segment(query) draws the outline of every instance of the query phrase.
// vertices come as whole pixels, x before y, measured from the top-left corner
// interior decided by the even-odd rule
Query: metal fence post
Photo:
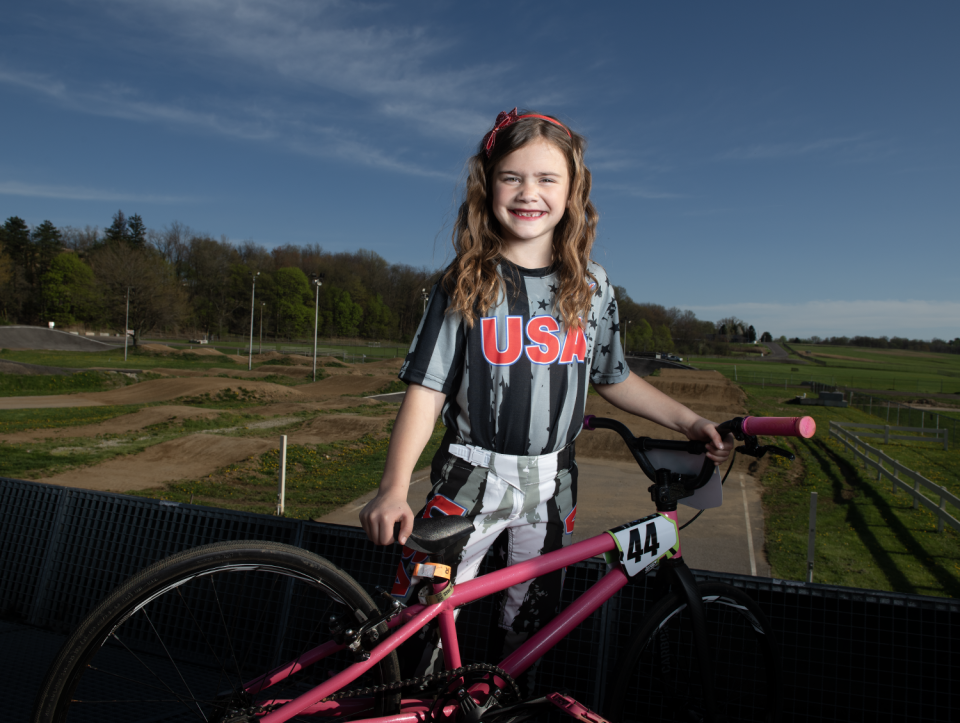
[[[938,514],[937,517],[937,529],[938,533],[943,532],[943,526],[944,524],[942,515]],[[946,502],[944,497],[940,496],[939,504],[938,506],[941,511],[945,511],[945,506]]]
[[[885,443],[889,443],[889,439],[890,427],[888,423],[884,428],[884,441]]]
[[[285,474],[287,446],[287,435],[281,435],[279,454],[279,470],[278,493],[277,516],[284,516],[285,492]]]
[[[812,490],[810,501],[809,527],[808,548],[807,573],[807,582],[812,582],[813,578],[815,541],[817,497],[817,492]]]

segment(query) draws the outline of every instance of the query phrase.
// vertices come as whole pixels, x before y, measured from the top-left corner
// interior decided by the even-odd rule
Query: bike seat
[[[468,519],[463,517],[445,516],[433,518],[415,518],[413,531],[406,541],[405,546],[413,550],[430,554],[437,554],[474,532],[475,528],[472,522]]]

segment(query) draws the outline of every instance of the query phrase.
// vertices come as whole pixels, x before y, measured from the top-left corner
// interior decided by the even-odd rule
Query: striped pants
[[[492,546],[496,566],[501,567],[524,561],[559,549],[571,541],[576,510],[577,468],[571,458],[569,469],[558,469],[557,453],[539,456],[518,456],[491,454],[488,467],[476,467],[450,454],[444,445],[433,460],[431,473],[432,489],[420,514],[424,517],[447,515],[465,516],[472,520],[476,531],[446,552],[445,563],[453,565],[455,582],[460,583],[474,578],[484,557]],[[507,589],[501,595],[498,615],[491,633],[488,655],[490,662],[499,661],[555,616],[559,607],[564,571],[559,570]],[[414,651],[406,651],[401,647],[401,657],[405,676],[435,672],[443,666],[436,626],[427,626],[419,637],[428,644]],[[392,592],[394,596],[413,602],[418,579],[408,574],[413,564],[424,561],[426,555],[404,548]]]

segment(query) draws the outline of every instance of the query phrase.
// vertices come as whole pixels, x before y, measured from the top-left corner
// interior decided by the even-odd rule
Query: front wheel
[[[82,721],[200,721],[251,720],[263,712],[264,702],[292,699],[354,662],[346,650],[337,652],[272,685],[257,683],[258,677],[284,663],[301,660],[305,654],[328,640],[331,617],[340,618],[346,627],[355,627],[377,613],[376,605],[353,579],[319,556],[291,546],[268,542],[240,541],[213,544],[185,551],[152,565],[120,586],[85,619],[62,649],[41,688],[32,723],[78,723]],[[398,693],[383,693],[373,698],[352,700],[350,712],[359,718],[396,711],[399,701]],[[394,652],[349,687],[354,688],[399,681],[399,666]]]
[[[618,723],[658,721],[698,721],[707,719],[702,697],[699,667],[687,605],[679,595],[669,594],[655,606],[628,644],[617,665],[617,677],[607,697],[606,715],[609,719]],[[737,588],[721,583],[705,583],[698,585],[705,613],[711,656],[717,710],[714,721],[775,721],[779,719],[780,678],[779,655],[766,618],[755,602]]]

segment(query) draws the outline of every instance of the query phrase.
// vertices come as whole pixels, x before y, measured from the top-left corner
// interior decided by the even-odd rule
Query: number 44
[[[659,546],[657,536],[656,526],[654,522],[650,522],[645,527],[645,540],[641,547],[640,533],[639,529],[635,528],[630,531],[630,539],[627,554],[627,558],[639,564],[643,555],[649,553],[654,557],[658,554]]]

